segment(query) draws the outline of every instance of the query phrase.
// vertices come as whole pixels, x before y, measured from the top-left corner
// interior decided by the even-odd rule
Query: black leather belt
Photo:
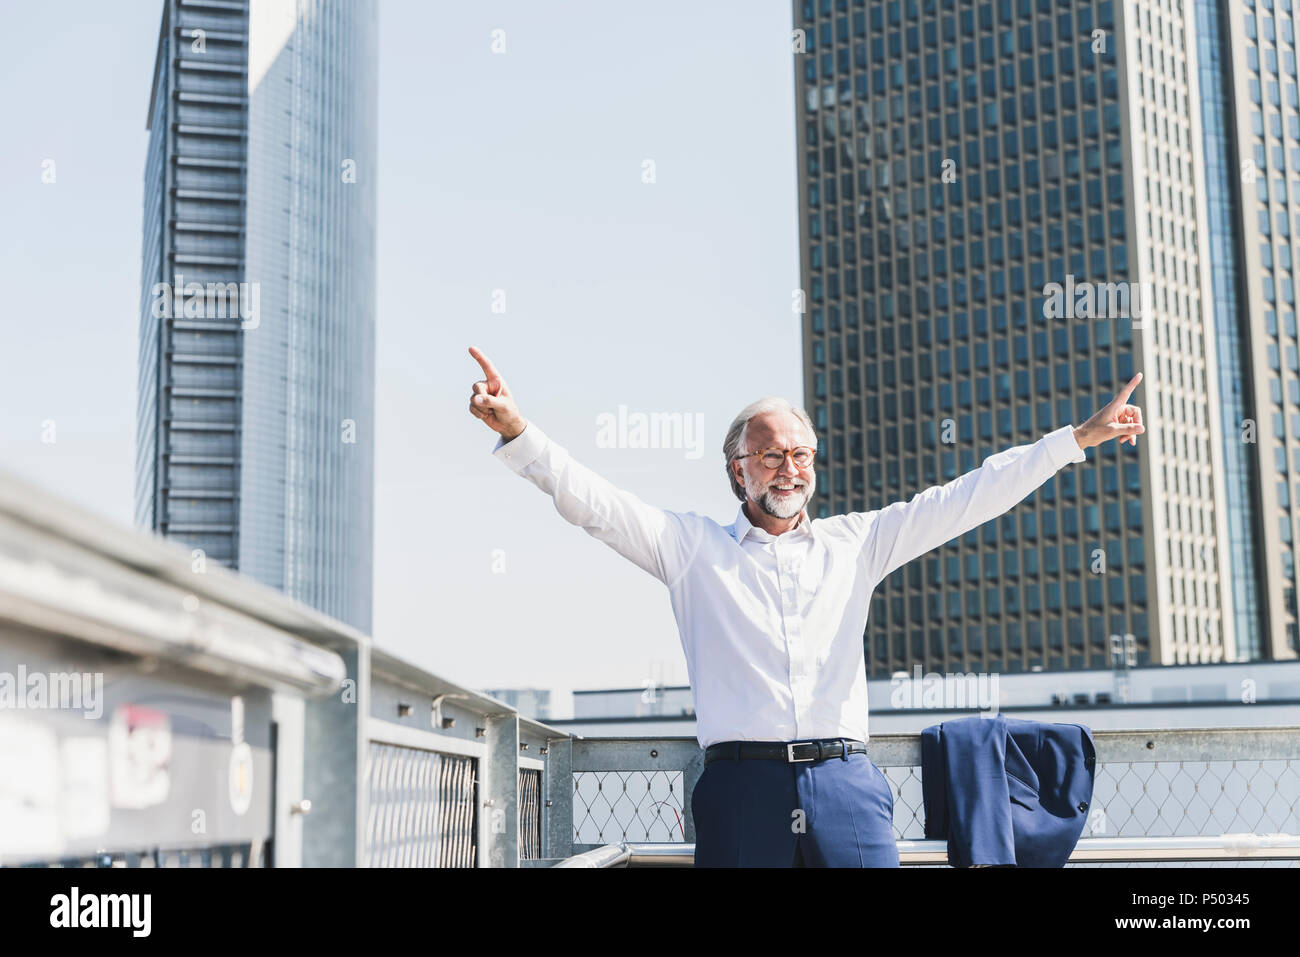
[[[756,759],[781,760],[790,763],[814,762],[835,757],[844,757],[848,754],[867,752],[865,742],[854,739],[836,738],[797,742],[772,742],[736,741],[715,743],[707,748],[705,754],[705,765],[717,760],[728,759]]]

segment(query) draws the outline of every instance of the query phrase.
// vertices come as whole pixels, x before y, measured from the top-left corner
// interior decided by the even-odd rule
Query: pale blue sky
[[[732,521],[738,504],[727,489],[719,447],[731,415],[762,394],[802,398],[799,334],[790,299],[799,282],[791,9],[786,1],[475,3],[380,0],[375,630],[378,643],[453,679],[473,686],[636,687],[647,677],[685,683],[685,667],[666,593],[660,584],[559,517],[548,499],[489,455],[496,439],[465,408],[478,369],[465,350],[476,343],[495,360],[527,415],[595,470],[653,503]],[[132,519],[144,127],[161,4],[155,0],[0,2],[0,73],[6,141],[0,153],[0,272],[7,306],[0,364],[0,465],[122,523]],[[682,450],[596,448],[596,419],[623,404],[633,411],[701,414],[705,455],[692,461]],[[56,183],[40,182],[45,159],[56,161]],[[56,422],[57,442],[40,442],[44,421]],[[496,289],[505,290],[506,314],[491,311]],[[495,29],[504,30],[506,54],[490,49]],[[646,159],[655,164],[656,183],[641,182]],[[505,573],[493,572],[494,551],[504,558]]]

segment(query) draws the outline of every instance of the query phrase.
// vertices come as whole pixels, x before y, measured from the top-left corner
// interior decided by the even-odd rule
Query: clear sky
[[[475,343],[496,362],[526,415],[603,476],[655,504],[732,521],[738,506],[727,487],[720,450],[725,427],[743,404],[768,393],[802,400],[799,324],[790,304],[799,282],[791,9],[787,0],[659,0],[655,3],[380,0],[375,622],[376,642],[454,680],[471,685],[582,688],[687,681],[667,594],[659,583],[558,516],[548,498],[490,456],[496,437],[467,412],[469,391],[480,372],[465,350]],[[132,521],[145,118],[161,7],[157,0],[0,2],[0,130],[0,272],[6,295],[0,373],[0,466],[115,520]],[[598,416],[628,412],[683,414],[703,426],[703,450],[606,447],[598,438]],[[41,182],[44,161],[54,160],[54,183]]]

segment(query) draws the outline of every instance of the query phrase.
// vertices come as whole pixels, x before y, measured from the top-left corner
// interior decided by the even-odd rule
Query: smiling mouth
[[[803,488],[803,485],[795,485],[791,486],[772,486],[770,490],[775,493],[783,495],[793,493]]]

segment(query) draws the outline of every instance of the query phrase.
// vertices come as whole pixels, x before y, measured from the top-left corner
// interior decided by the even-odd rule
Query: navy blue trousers
[[[899,867],[899,860],[893,822],[894,796],[887,778],[863,752],[820,761],[789,763],[778,760],[726,758],[707,763],[690,798],[696,833],[695,862],[696,867],[754,866],[759,867]]]

